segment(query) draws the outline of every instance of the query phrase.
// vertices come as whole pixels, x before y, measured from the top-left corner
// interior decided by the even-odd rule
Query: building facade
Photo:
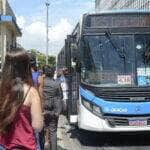
[[[121,10],[119,9],[124,10],[150,10],[150,0],[95,0],[95,8],[96,12],[111,10]]]
[[[17,37],[22,35],[21,32],[21,31],[16,22],[16,18],[13,11],[12,10],[7,0],[0,0],[0,68],[1,70],[4,61],[5,55],[7,50],[11,50],[12,47],[16,47],[16,39]]]

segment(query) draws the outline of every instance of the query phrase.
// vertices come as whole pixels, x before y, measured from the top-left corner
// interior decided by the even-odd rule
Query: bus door
[[[68,64],[69,74],[68,78],[69,80],[68,84],[69,89],[69,93],[68,97],[69,97],[67,106],[68,108],[67,107],[68,113],[68,118],[71,124],[75,124],[77,121],[77,110],[79,95],[79,74],[76,69],[75,55],[74,51],[76,50],[75,44],[76,45],[74,38],[72,36],[68,36],[66,42],[66,48],[68,56],[67,59],[68,57]]]

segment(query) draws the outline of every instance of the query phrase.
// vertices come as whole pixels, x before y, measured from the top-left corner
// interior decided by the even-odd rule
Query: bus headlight
[[[83,104],[87,109],[92,110],[92,106],[91,103],[87,102],[89,101],[83,100],[82,101]]]
[[[93,112],[96,113],[100,114],[101,112],[100,108],[97,106],[93,105]]]
[[[81,97],[82,104],[90,111],[94,114],[101,118],[103,117],[101,109],[99,106],[97,106],[94,104],[86,100],[85,98]]]

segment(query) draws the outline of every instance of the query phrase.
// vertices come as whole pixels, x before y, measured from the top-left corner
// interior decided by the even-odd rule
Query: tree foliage
[[[44,54],[40,52],[35,49],[30,49],[32,50],[28,50],[28,53],[34,57],[35,57],[37,66],[39,69],[43,69],[41,68],[46,65],[46,58],[45,54]],[[56,57],[54,56],[50,56],[49,54],[48,59],[48,66],[53,67],[57,66],[56,65]]]
[[[56,57],[52,56],[48,56],[48,65],[51,67],[55,67],[56,65]]]

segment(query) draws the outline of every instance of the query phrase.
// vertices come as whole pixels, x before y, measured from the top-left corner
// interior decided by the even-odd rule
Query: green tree
[[[48,65],[51,67],[55,67],[56,65],[56,57],[54,56],[48,56]]]
[[[38,53],[37,56],[37,64],[38,68],[42,69],[43,65],[44,67],[46,63],[46,58],[44,54],[42,53]]]
[[[36,56],[37,50],[35,49],[31,49],[27,51],[29,53],[35,56]]]
[[[37,65],[38,68],[41,69],[42,69],[43,65],[44,67],[46,63],[46,58],[45,54],[40,52],[35,49],[31,49],[27,51],[31,56],[32,54],[32,57],[35,57]],[[48,66],[53,67],[57,66],[56,65],[56,57],[54,56],[50,56],[49,54],[48,59]]]

